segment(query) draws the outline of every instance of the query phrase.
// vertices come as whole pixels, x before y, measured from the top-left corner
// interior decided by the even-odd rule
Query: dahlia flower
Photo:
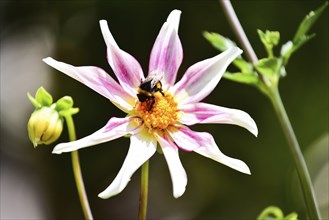
[[[157,37],[151,52],[148,73],[148,77],[145,79],[141,66],[135,58],[119,48],[111,33],[105,20],[100,20],[100,26],[107,48],[107,60],[119,82],[115,80],[101,68],[90,66],[76,67],[53,59],[49,57],[44,59],[47,64],[75,79],[107,98],[116,106],[128,115],[123,118],[112,117],[101,129],[90,135],[72,142],[58,144],[54,149],[53,153],[59,154],[76,150],[110,141],[126,135],[130,135],[130,146],[122,167],[113,182],[98,196],[102,198],[108,198],[119,193],[125,188],[134,172],[156,153],[158,143],[169,168],[173,186],[173,194],[176,199],[184,193],[187,182],[187,176],[179,157],[179,149],[200,154],[241,172],[250,175],[250,170],[244,162],[224,155],[219,149],[212,135],[206,132],[198,132],[191,130],[188,125],[211,123],[234,124],[245,128],[257,137],[258,130],[255,122],[248,114],[240,110],[227,108],[200,102],[213,91],[229,64],[243,52],[236,46],[216,56],[199,62],[188,68],[182,78],[175,84],[177,73],[183,58],[183,52],[178,33],[178,29],[181,11],[173,10],[162,27]],[[144,99],[140,100],[137,95],[141,89],[141,83],[155,79],[161,84],[157,91],[144,88]]]

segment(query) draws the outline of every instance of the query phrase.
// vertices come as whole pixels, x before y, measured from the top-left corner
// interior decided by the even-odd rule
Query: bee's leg
[[[152,108],[155,103],[155,97],[151,96],[153,97],[150,97],[152,101],[152,102],[149,109],[150,112]]]

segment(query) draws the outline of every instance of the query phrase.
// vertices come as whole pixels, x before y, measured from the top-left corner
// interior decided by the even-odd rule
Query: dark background
[[[33,109],[26,96],[27,91],[34,95],[39,86],[43,86],[53,94],[55,100],[65,95],[71,95],[81,112],[74,117],[78,137],[83,137],[101,128],[111,116],[124,117],[124,113],[119,110],[106,99],[85,86],[46,65],[41,59],[49,56],[76,66],[92,65],[101,67],[113,75],[112,71],[106,61],[106,49],[98,23],[100,19],[106,19],[113,35],[120,47],[135,57],[146,72],[151,48],[160,29],[171,10],[178,9],[182,11],[179,33],[184,52],[184,59],[179,72],[179,78],[190,65],[219,53],[201,35],[204,30],[216,32],[236,40],[217,1],[45,1],[8,1],[0,0],[1,40],[1,219],[83,219],[72,173],[70,154],[56,155],[50,154],[55,144],[34,149],[27,136],[26,124]],[[156,154],[150,162],[149,202],[148,219],[254,219],[267,206],[276,205],[282,208],[285,214],[296,211],[302,220],[306,218],[288,147],[270,101],[254,88],[222,79],[212,94],[204,101],[222,106],[244,110],[252,116],[258,125],[259,133],[258,139],[244,129],[228,125],[202,125],[192,127],[198,131],[207,131],[213,134],[219,147],[225,154],[246,161],[253,175],[248,176],[193,153],[179,152],[189,179],[185,194],[179,199],[173,199],[171,181],[166,163],[162,155]],[[328,217],[328,27],[328,8],[312,29],[318,35],[292,57],[287,68],[288,76],[280,81],[280,89],[286,109],[301,146],[306,155],[324,217]],[[84,179],[95,219],[137,219],[140,175],[139,170],[134,174],[131,181],[122,193],[105,201],[96,196],[109,185],[121,167],[129,146],[129,139],[122,138],[114,141],[79,151]],[[259,58],[266,55],[255,29],[281,31],[281,44],[291,40],[299,23],[309,11],[320,6],[324,1],[234,1],[233,6]],[[59,142],[68,140],[65,129]],[[279,48],[274,52],[279,53]]]

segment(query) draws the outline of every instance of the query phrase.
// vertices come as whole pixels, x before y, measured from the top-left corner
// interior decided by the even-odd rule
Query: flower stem
[[[230,0],[219,0],[220,5],[223,7],[224,11],[225,14],[228,19],[228,20],[240,43],[244,52],[245,52],[248,59],[249,60],[254,64],[258,62],[258,59],[246,35],[237,16],[231,3]]]
[[[296,137],[283,104],[279,93],[278,89],[274,89],[274,90],[269,97],[273,105],[279,120],[284,133],[289,144],[291,153],[293,158],[298,175],[306,205],[310,219],[320,219],[320,215],[311,180],[310,175],[308,171],[307,166],[302,153]]]
[[[301,186],[308,213],[310,219],[315,220],[320,219],[320,215],[313,188],[311,180],[306,164],[296,137],[286,112],[279,93],[278,89],[276,84],[275,88],[271,88],[267,87],[268,91],[267,96],[270,98],[276,112],[289,145],[290,150],[297,172]],[[248,60],[254,64],[258,63],[258,59],[245,33],[229,0],[218,0],[222,6],[231,26],[235,33],[247,56]],[[264,85],[268,85],[262,75],[258,74],[260,79]]]
[[[139,207],[139,211],[138,220],[145,220],[146,218],[147,211],[148,193],[148,188],[149,166],[149,162],[148,160],[142,165],[141,172],[141,187],[140,196]]]
[[[78,192],[80,201],[85,219],[87,219],[92,220],[93,218],[89,204],[87,196],[85,189],[81,171],[79,159],[78,150],[71,152],[71,156],[75,180]],[[69,137],[70,141],[75,141],[76,139],[75,127],[74,124],[73,119],[71,115],[65,115],[65,120],[67,125]]]

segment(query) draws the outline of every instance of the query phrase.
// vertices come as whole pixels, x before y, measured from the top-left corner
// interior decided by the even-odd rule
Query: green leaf
[[[233,63],[236,67],[240,69],[240,71],[244,73],[248,73],[253,71],[253,65],[242,58],[236,58],[233,62]]]
[[[64,117],[70,116],[78,113],[79,112],[79,108],[68,108],[70,109],[66,109],[59,112],[59,116],[60,115]]]
[[[245,73],[240,73],[242,72],[235,73],[225,72],[223,76],[226,79],[240,83],[252,85],[256,85],[258,82],[258,77],[255,72]]]
[[[212,45],[212,46],[221,51],[224,51],[237,45],[236,44],[236,43],[232,41],[228,38],[226,38],[223,36],[217,33],[213,33],[204,31],[203,34],[203,35]]]
[[[42,87],[41,87],[37,90],[35,98],[37,102],[41,104],[43,106],[50,106],[52,104],[53,100],[52,96]]]
[[[294,37],[293,42],[298,42],[303,36],[307,34],[307,33],[311,28],[322,13],[327,6],[328,4],[327,0],[323,5],[316,10],[314,11],[312,11],[307,15],[306,16],[300,24],[298,29]]]
[[[258,71],[260,73],[269,77],[272,77],[278,74],[282,63],[280,59],[275,57],[271,57],[273,58],[264,58],[258,61],[258,62],[255,67]]]
[[[35,107],[36,108],[41,108],[42,106],[34,97],[29,94],[31,93],[27,93],[28,98]]]
[[[276,31],[272,31],[266,30],[266,32],[265,33],[258,29],[257,31],[261,40],[265,47],[271,47],[271,48],[275,46],[279,43],[280,37],[280,33]]]
[[[291,213],[283,218],[285,219],[283,220],[298,220],[298,214],[294,212],[292,213]]]
[[[63,97],[56,102],[56,107],[54,108],[58,111],[60,111],[72,108],[73,106],[73,99],[69,96],[65,96]]]
[[[280,52],[283,59],[283,65],[286,65],[289,59],[294,52],[295,52],[302,46],[307,42],[316,36],[314,35],[316,34],[313,34],[309,35],[305,35],[300,38],[299,41],[295,42],[289,41],[283,45],[282,44],[281,51],[282,52]]]
[[[271,219],[280,220],[284,218],[284,216],[282,210],[278,207],[274,206],[270,206],[266,208],[265,208],[260,214],[257,218],[257,220],[264,220]]]

